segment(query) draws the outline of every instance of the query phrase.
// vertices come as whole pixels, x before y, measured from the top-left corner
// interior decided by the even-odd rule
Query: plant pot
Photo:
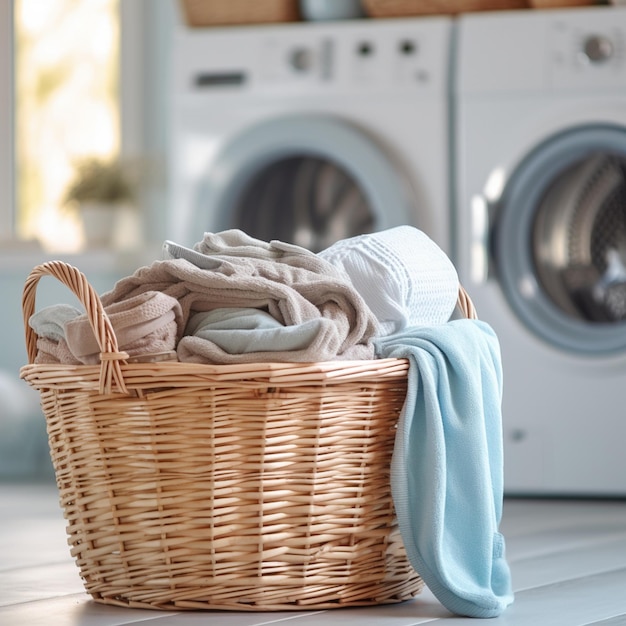
[[[82,217],[83,227],[86,243],[89,246],[108,246],[112,244],[115,235],[119,206],[103,203],[91,202],[81,204],[80,211]]]

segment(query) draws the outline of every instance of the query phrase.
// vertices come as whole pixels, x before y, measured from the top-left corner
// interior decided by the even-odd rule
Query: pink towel
[[[53,339],[43,336],[39,336],[36,343],[37,347],[37,352],[34,363],[37,364],[57,364],[61,363],[71,365],[79,365],[82,363],[72,353],[69,348],[65,339]]]
[[[147,291],[131,298],[105,306],[105,310],[115,331],[119,349],[126,352],[131,356],[149,353],[167,352],[175,349],[183,328],[181,309],[177,299],[157,291]],[[67,344],[73,356],[83,364],[99,364],[100,349],[86,315],[82,315],[65,323],[65,331]]]

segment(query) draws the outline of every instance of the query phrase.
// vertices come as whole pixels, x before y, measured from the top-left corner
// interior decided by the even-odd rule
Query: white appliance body
[[[262,239],[280,239],[318,250],[341,238],[409,223],[423,229],[447,252],[450,242],[448,69],[451,23],[446,17],[416,20],[355,21],[186,30],[176,35],[174,51],[169,167],[170,210],[167,237],[188,246],[200,240],[204,232],[238,228]]]
[[[626,415],[624,392],[626,385],[626,325],[624,318],[600,321],[585,319],[563,287],[566,275],[582,282],[595,268],[570,265],[574,226],[599,242],[600,201],[586,197],[584,166],[595,157],[613,159],[617,175],[611,192],[622,204],[614,210],[617,221],[604,226],[616,249],[624,242],[624,171],[626,160],[626,8],[598,7],[581,9],[476,14],[463,16],[458,24],[457,69],[454,92],[455,146],[455,258],[461,279],[475,303],[479,317],[492,325],[500,339],[505,377],[503,409],[506,492],[513,495],[542,494],[620,496],[626,495]],[[559,303],[551,289],[562,291],[567,302]],[[588,188],[599,195],[590,176]],[[574,209],[564,209],[565,197]],[[623,275],[616,287],[625,288]]]

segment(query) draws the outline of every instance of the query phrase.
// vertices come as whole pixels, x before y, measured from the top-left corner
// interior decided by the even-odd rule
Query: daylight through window
[[[84,244],[82,221],[72,205],[64,202],[65,193],[75,175],[77,164],[87,157],[115,158],[120,152],[119,86],[119,33],[118,0],[15,0],[15,85],[17,234],[23,240],[38,240],[48,251],[79,251]]]

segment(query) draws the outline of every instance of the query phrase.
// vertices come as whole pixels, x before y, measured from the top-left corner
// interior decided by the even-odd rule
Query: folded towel
[[[371,359],[375,355],[371,341],[378,331],[376,319],[347,277],[339,270],[313,253],[297,246],[274,241],[268,243],[252,238],[237,229],[220,233],[206,233],[203,240],[191,250],[167,241],[164,252],[169,258],[138,270],[133,275],[121,280],[101,298],[105,306],[130,298],[150,290],[157,290],[176,298],[181,305],[182,317],[185,326],[194,314],[226,308],[236,309],[253,308],[268,312],[282,327],[309,325],[318,329],[318,334],[306,350],[276,351],[271,353],[272,359],[278,361],[353,359]],[[240,354],[237,358],[242,362],[250,360],[249,354]],[[183,360],[190,355],[183,349],[178,357]],[[193,351],[194,361],[200,352]]]
[[[35,359],[35,364],[55,364],[59,363],[72,364],[80,364],[79,360],[75,358],[69,348],[65,339],[65,323],[82,315],[82,311],[73,306],[65,304],[59,304],[46,307],[35,313],[29,318],[29,324],[37,336],[37,353]]]
[[[45,337],[52,340],[58,341],[65,338],[65,323],[76,318],[84,313],[80,310],[73,306],[65,304],[59,304],[46,307],[35,313],[29,318],[29,324],[36,334],[40,337]]]
[[[505,558],[505,540],[498,531],[502,512],[503,470],[501,411],[502,373],[498,340],[492,329],[483,322],[465,319],[431,327],[411,328],[400,334],[378,339],[375,343],[379,357],[409,358],[408,391],[399,421],[392,461],[391,487],[399,525],[408,557],[427,585],[444,606],[455,613],[475,617],[496,617],[513,601],[509,568]]]
[[[425,233],[411,226],[400,226],[383,231],[342,240],[319,253],[320,257],[346,272],[355,287],[379,321],[381,335],[396,333],[407,327],[447,323],[454,310],[458,295],[459,283],[455,267],[447,256]]]
[[[57,341],[49,339],[45,337],[39,337],[36,342],[37,352],[34,362],[36,364],[55,364],[80,365],[81,361],[75,357],[69,348],[64,338]]]
[[[180,306],[176,299],[157,291],[147,291],[136,296],[104,307],[106,313],[114,329],[119,349],[126,352],[131,356],[140,354],[165,352],[175,350],[178,339],[182,334],[183,324]],[[86,314],[65,322],[65,335],[68,346],[75,358],[84,364],[96,364],[100,362],[100,349]]]
[[[323,273],[330,268],[327,262],[320,260],[316,254],[307,249],[297,245],[277,240],[273,240],[269,242],[257,239],[236,228],[218,233],[205,233],[203,239],[194,246],[194,250],[202,254],[210,256],[258,259],[280,261],[296,267],[302,267],[317,273]],[[330,269],[330,273],[335,274],[334,270]]]
[[[268,313],[258,309],[246,308],[223,308],[204,313],[196,313],[190,319],[183,337],[178,344],[179,361],[222,363],[276,361],[276,353],[288,352],[293,360],[303,362],[315,360],[327,333],[332,332],[332,321],[322,318],[313,319],[297,325],[284,326]]]

